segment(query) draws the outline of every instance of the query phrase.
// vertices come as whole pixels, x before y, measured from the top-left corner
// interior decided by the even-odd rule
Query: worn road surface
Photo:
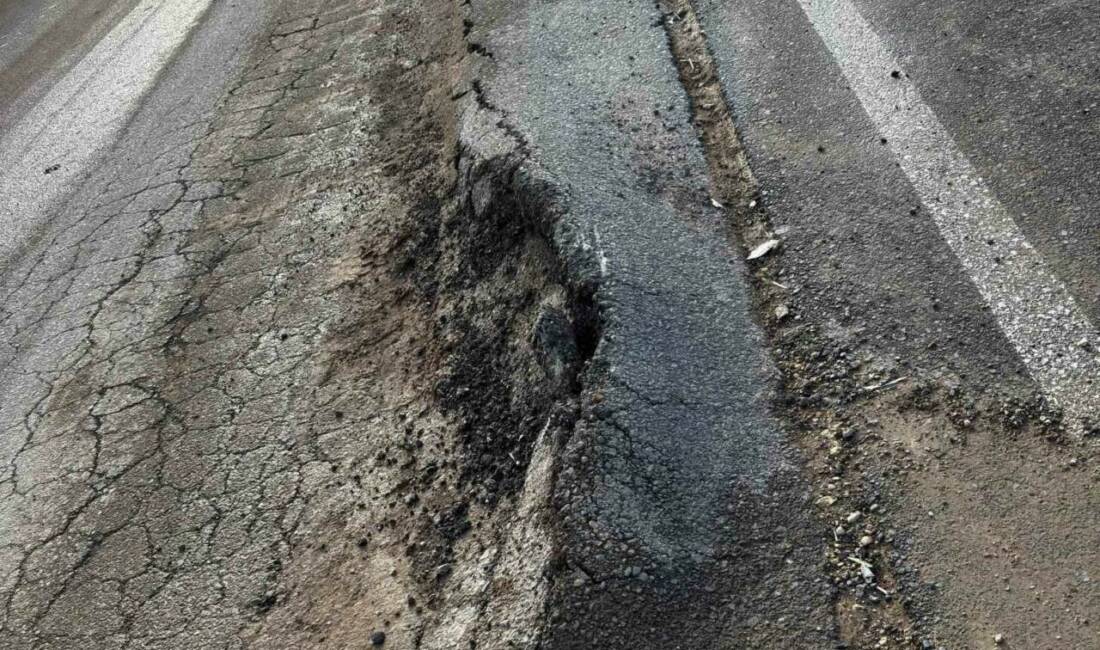
[[[85,0],[0,0],[0,647],[7,648],[970,648],[1100,648],[1100,352],[1100,9],[1094,0],[874,2],[870,0],[469,0]]]

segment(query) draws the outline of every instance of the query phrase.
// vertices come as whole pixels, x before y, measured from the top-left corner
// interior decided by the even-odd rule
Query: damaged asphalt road
[[[704,158],[674,62],[669,58],[661,10],[638,3],[562,3],[537,8],[473,4],[471,39],[488,52],[480,101],[493,109],[488,117],[523,135],[521,142],[469,140],[488,158],[521,146],[521,192],[550,184],[559,196],[547,197],[563,215],[556,225],[555,245],[564,252],[570,273],[597,286],[604,337],[585,374],[581,421],[563,442],[553,505],[561,517],[561,572],[551,587],[549,644],[555,647],[622,646],[718,647],[730,643],[827,644],[828,589],[805,570],[815,562],[815,538],[780,429],[767,413],[773,376],[750,312],[751,301],[739,252],[726,235],[726,214],[711,204]],[[762,622],[786,615],[791,620],[773,627]],[[783,594],[783,609],[769,607],[776,594]]]
[[[1021,9],[924,3],[927,30],[897,11],[856,0],[757,2],[273,0],[245,5],[222,0],[62,2],[46,7],[0,0],[0,478],[0,645],[6,648],[955,648],[959,647],[1089,647],[1095,643],[1097,490],[1089,423],[1091,349],[1049,333],[1094,328],[1092,197],[1078,173],[1095,155],[1095,90],[1066,50],[1028,58],[1027,35],[1057,33],[1067,48],[1095,49],[1097,22],[1083,2]],[[997,236],[956,237],[949,218],[964,214],[995,225]],[[1057,100],[1059,119],[1011,72],[1021,70]],[[878,89],[893,81],[905,121],[894,120]],[[1012,291],[1038,286],[1046,300],[1016,300]],[[946,75],[938,48],[950,49],[959,69]],[[892,60],[881,80],[860,63]],[[1073,389],[1085,408],[1059,406]],[[849,42],[855,26],[878,37]]]

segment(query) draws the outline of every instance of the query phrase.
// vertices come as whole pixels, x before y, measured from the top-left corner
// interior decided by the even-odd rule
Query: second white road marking
[[[54,87],[0,142],[0,267],[4,266],[8,257],[48,216],[48,212],[73,186],[107,146],[111,145],[163,68],[210,4],[212,0],[143,0],[72,69]]]
[[[1096,425],[1100,412],[1100,356],[1096,351],[1100,336],[1061,281],[1057,279],[930,109],[879,38],[850,0],[797,0],[840,67],[862,105],[887,142],[943,236],[994,313],[998,323],[1049,400],[1063,410],[1069,429],[1079,433],[1087,420]]]

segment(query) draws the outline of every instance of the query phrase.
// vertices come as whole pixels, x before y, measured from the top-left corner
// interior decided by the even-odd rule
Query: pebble
[[[847,521],[849,524],[857,522],[861,516],[861,512],[858,511],[854,511],[847,516]]]
[[[860,538],[859,542],[860,546],[865,547],[869,546],[873,543],[873,539],[870,535],[865,535]]]
[[[993,639],[995,644],[999,645],[1003,644],[1004,640],[1004,639],[1003,635],[998,633],[994,635]]]
[[[382,631],[376,631],[371,635],[370,640],[372,646],[380,646],[384,644],[386,639],[386,634]]]

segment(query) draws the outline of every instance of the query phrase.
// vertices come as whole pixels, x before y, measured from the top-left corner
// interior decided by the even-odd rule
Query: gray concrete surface
[[[856,439],[819,453],[819,491],[848,484],[859,503],[878,502],[883,516],[863,529],[904,531],[888,551],[910,598],[902,626],[913,625],[931,647],[982,647],[998,634],[1015,647],[1095,646],[1096,633],[1080,621],[1093,617],[1100,593],[1079,575],[1097,564],[1088,529],[1095,528],[1095,440],[1063,437],[1037,400],[1063,405],[1067,415],[1096,420],[1096,252],[1100,241],[1094,168],[1100,146],[1095,69],[1100,21],[1095,2],[885,2],[829,0],[764,2],[698,1],[696,5],[756,178],[769,229],[783,242],[769,275],[791,290],[782,292],[795,318],[772,326],[778,354],[799,387],[808,445],[830,419]],[[992,539],[1013,550],[1001,556],[988,550]],[[868,631],[853,644],[872,642],[876,632]]]
[[[836,318],[834,336],[853,342],[868,341],[886,371],[898,376],[939,364],[979,385],[995,382],[1027,383],[1026,372],[934,224],[922,214],[921,203],[831,57],[796,2],[713,2],[699,2],[699,13],[720,67],[728,96],[762,192],[761,204],[770,211],[789,255],[787,275],[778,281],[799,288],[804,308],[825,320]]]
[[[932,221],[991,311],[997,323],[1051,404],[1061,410],[1067,423],[1079,436],[1090,427],[1089,421],[1100,412],[1100,388],[1094,384],[1100,375],[1100,354],[1096,352],[1100,336],[1082,308],[1030,242],[936,116],[872,26],[848,0],[812,3],[804,0],[800,4],[881,136],[880,143],[889,148]]]
[[[1100,216],[1100,179],[1089,171],[1100,161],[1100,83],[1095,72],[1100,50],[1100,22],[1095,1],[1077,0],[1069,2],[1042,2],[1023,7],[976,1],[962,3],[926,2],[910,7],[895,3],[855,2],[861,12],[889,39],[891,49],[925,99],[1028,238],[1071,290],[1094,323],[1100,321]]]

